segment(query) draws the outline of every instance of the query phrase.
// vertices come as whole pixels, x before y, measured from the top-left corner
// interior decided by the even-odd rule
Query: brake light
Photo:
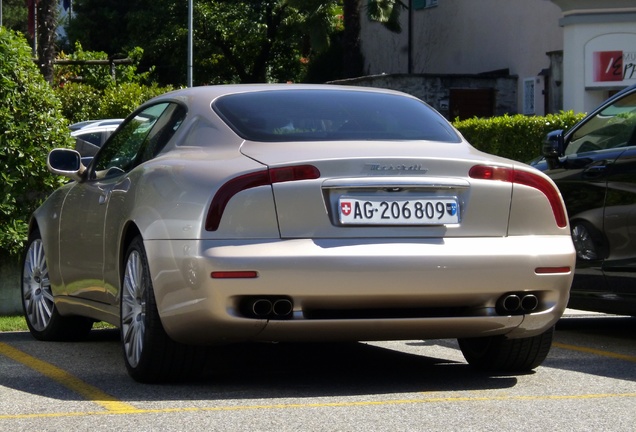
[[[206,218],[205,227],[207,231],[215,231],[219,226],[224,211],[228,203],[232,197],[242,191],[260,186],[271,185],[275,183],[304,180],[316,179],[320,177],[320,171],[315,167],[311,165],[299,165],[295,166],[291,166],[268,169],[247,174],[233,178],[224,184],[219,188],[212,201]]]
[[[515,183],[531,187],[540,191],[546,196],[553,212],[557,226],[563,228],[567,226],[567,214],[563,205],[559,192],[553,184],[545,178],[537,174],[512,168],[481,165],[475,165],[468,171],[471,178],[486,180],[495,180]]]

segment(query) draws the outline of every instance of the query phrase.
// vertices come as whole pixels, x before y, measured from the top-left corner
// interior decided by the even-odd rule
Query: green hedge
[[[542,144],[545,137],[548,132],[558,129],[566,130],[583,118],[585,114],[576,114],[572,111],[568,111],[557,114],[551,114],[544,117],[518,115],[497,117],[484,119],[476,118],[466,120],[456,121],[453,124],[473,146],[482,151],[522,162],[527,162],[540,155],[542,151]]]
[[[56,89],[56,94],[62,102],[62,114],[72,123],[94,119],[123,118],[130,114],[134,109],[151,98],[171,90],[171,87],[159,87],[155,85],[149,86],[129,82],[121,84],[110,84],[103,90],[99,90],[91,86],[80,83],[68,83]]]
[[[46,166],[47,153],[54,147],[72,146],[72,141],[67,127],[68,123],[61,113],[61,105],[50,86],[46,82],[32,59],[30,47],[22,35],[0,26],[0,121],[0,248],[14,255],[20,252],[25,239],[30,215],[44,197],[61,184],[62,179],[48,173]]]

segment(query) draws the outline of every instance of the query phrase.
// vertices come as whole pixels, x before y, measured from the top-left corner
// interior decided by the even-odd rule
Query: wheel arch
[[[121,238],[119,250],[119,270],[120,278],[123,276],[125,269],[126,252],[133,239],[141,235],[141,231],[134,221],[129,221],[124,227]]]

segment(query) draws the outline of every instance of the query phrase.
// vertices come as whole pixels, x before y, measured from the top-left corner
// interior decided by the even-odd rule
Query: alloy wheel
[[[23,299],[26,318],[32,327],[38,331],[43,331],[49,326],[54,309],[54,302],[49,279],[49,274],[43,244],[41,239],[35,239],[29,246],[25,258],[23,271],[22,290]]]
[[[590,232],[586,226],[578,222],[572,229],[572,237],[578,258],[585,260],[594,260],[598,258],[598,255],[596,251],[596,247]]]
[[[126,266],[122,293],[121,304],[122,336],[126,358],[130,366],[137,367],[141,358],[144,346],[145,323],[146,309],[146,285],[144,277],[144,269],[142,260],[140,254],[136,249],[129,254]]]

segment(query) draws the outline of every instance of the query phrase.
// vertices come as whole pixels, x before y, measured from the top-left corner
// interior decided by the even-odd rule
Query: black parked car
[[[544,159],[533,164],[538,168],[546,172],[557,184],[564,198],[569,215],[573,239],[577,253],[577,263],[569,307],[608,313],[636,315],[636,84],[613,96],[566,133],[560,130],[549,133],[543,148]]]

